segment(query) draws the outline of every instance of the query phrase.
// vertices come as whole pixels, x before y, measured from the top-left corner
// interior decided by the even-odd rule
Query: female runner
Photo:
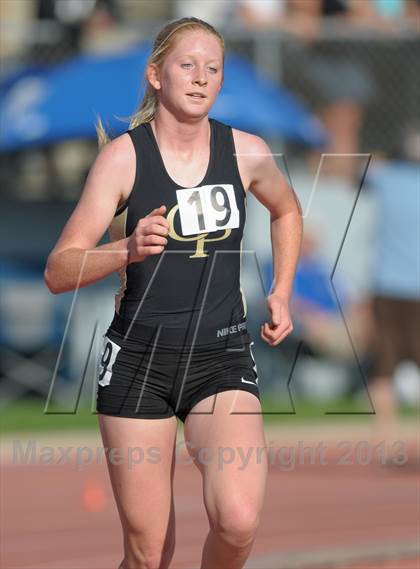
[[[276,166],[267,144],[259,137],[234,129],[207,116],[223,84],[224,39],[212,26],[196,18],[184,18],[170,23],[158,33],[146,71],[147,91],[138,111],[133,117],[128,131],[109,142],[100,128],[100,142],[105,142],[92,166],[81,197],[47,263],[44,280],[55,294],[91,284],[118,270],[121,278],[114,318],[105,336],[99,371],[97,409],[104,448],[121,450],[118,461],[107,453],[109,473],[123,529],[124,557],[118,569],[168,568],[176,546],[173,495],[177,417],[183,421],[186,448],[202,476],[204,502],[209,521],[209,532],[203,548],[200,569],[238,569],[244,566],[254,541],[264,498],[267,464],[265,443],[256,369],[251,350],[251,338],[246,329],[246,312],[239,281],[241,243],[245,220],[246,194],[249,190],[270,212],[275,279],[267,301],[272,321],[261,326],[261,338],[275,347],[292,331],[288,305],[300,246],[302,226],[298,201]],[[142,448],[147,459],[134,466],[127,460],[131,449]],[[109,227],[112,243],[95,246]]]

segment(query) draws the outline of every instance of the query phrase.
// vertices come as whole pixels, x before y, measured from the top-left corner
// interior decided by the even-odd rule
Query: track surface
[[[313,448],[291,467],[287,466],[286,451],[282,459],[277,458],[270,467],[265,506],[257,540],[247,566],[251,569],[333,568],[364,569],[420,569],[420,519],[419,446],[411,428],[405,440],[407,457],[403,465],[383,465],[378,457],[364,460],[365,464],[357,464],[356,443],[364,438],[361,430],[302,428],[291,432],[278,427],[266,431],[268,444],[273,448]],[[3,441],[0,497],[2,542],[1,568],[9,569],[116,569],[122,557],[122,535],[105,464],[97,461],[78,469],[76,464],[40,464],[40,448],[51,446],[57,455],[58,446],[101,446],[97,433],[71,433],[60,437],[28,435],[19,435]],[[198,469],[184,460],[181,452],[176,467],[175,483],[177,527],[177,548],[171,569],[198,568],[201,548],[208,526],[202,499],[201,482]],[[37,456],[36,464],[22,464],[13,459],[13,440],[18,440],[24,449],[30,439],[36,440]],[[344,465],[342,440],[350,440],[352,451]],[[322,462],[316,450],[321,442],[326,446]]]

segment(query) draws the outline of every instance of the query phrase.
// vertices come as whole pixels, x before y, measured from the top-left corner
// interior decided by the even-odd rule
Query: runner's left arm
[[[253,155],[249,191],[269,210],[271,218],[271,236],[274,276],[271,290],[266,301],[271,314],[272,321],[261,326],[261,337],[272,346],[278,345],[293,329],[290,314],[289,303],[301,245],[303,227],[301,206],[295,193],[279,170],[268,146],[263,139],[254,136],[253,145]]]

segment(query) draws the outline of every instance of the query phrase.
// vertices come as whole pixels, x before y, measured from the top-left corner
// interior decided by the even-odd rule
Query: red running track
[[[248,566],[256,569],[286,569],[312,567],[318,554],[328,551],[338,552],[338,559],[323,562],[322,568],[345,567],[350,569],[397,568],[414,569],[419,567],[419,552],[406,559],[398,548],[418,542],[420,533],[418,448],[410,447],[409,461],[402,466],[385,466],[374,461],[364,465],[340,463],[343,452],[330,442],[322,465],[317,458],[312,465],[309,459],[290,468],[278,460],[270,467],[265,505],[258,535]],[[122,535],[105,464],[94,463],[79,469],[74,464],[13,464],[9,457],[2,466],[0,495],[2,543],[1,568],[9,569],[116,569],[122,557]],[[203,504],[200,475],[196,467],[179,460],[176,468],[175,483],[177,527],[177,547],[171,569],[198,568],[201,549],[208,526]],[[365,562],[345,559],[349,553],[390,545],[395,545],[401,556],[401,562],[388,553],[389,561],[372,560],[368,554]]]

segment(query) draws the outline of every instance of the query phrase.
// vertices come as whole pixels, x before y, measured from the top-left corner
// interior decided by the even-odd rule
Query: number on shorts
[[[100,386],[104,387],[110,384],[110,382],[112,375],[112,370],[115,360],[120,349],[120,346],[119,346],[105,335],[104,338],[104,343],[103,347],[100,361],[98,382]]]

